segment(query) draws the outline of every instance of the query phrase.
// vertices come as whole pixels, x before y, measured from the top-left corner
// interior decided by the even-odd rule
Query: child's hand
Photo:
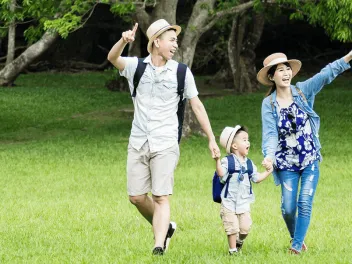
[[[270,173],[274,172],[273,171],[273,165],[271,164],[268,169],[266,166],[266,171]]]
[[[273,170],[273,164],[270,158],[265,158],[262,163],[262,165],[266,170],[268,172],[272,172]]]
[[[220,152],[216,152],[214,156],[214,160],[216,161],[220,159],[221,155],[221,153]]]

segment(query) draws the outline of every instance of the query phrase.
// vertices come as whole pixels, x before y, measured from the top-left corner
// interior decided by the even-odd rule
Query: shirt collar
[[[290,86],[292,94],[293,97],[297,97],[299,95],[297,90],[294,85],[292,85]]]
[[[143,62],[145,63],[149,63],[154,69],[156,67],[152,64],[151,55],[150,53],[144,60]],[[172,70],[172,66],[170,65],[172,65],[171,60],[168,60],[165,65],[165,68],[169,70]]]

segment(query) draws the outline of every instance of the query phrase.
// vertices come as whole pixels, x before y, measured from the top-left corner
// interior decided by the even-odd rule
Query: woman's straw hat
[[[177,25],[171,25],[164,19],[159,19],[151,24],[147,30],[146,34],[149,40],[147,48],[148,52],[151,53],[152,51],[152,45],[154,40],[164,32],[170,29],[175,29],[176,31],[176,35],[180,35],[179,34],[181,31],[181,27]]]
[[[257,76],[257,80],[262,84],[266,86],[270,86],[273,85],[273,82],[269,80],[268,76],[268,72],[271,67],[278,64],[287,62],[289,63],[292,70],[292,77],[293,77],[298,73],[300,69],[302,64],[301,61],[294,59],[288,60],[286,55],[283,53],[274,53],[265,58],[263,62],[264,67],[258,72]]]

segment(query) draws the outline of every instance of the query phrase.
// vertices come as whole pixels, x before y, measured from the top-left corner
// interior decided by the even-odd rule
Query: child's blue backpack
[[[216,172],[214,173],[212,187],[213,201],[219,203],[221,203],[221,193],[223,188],[225,187],[225,191],[224,196],[226,199],[228,192],[229,182],[233,175],[236,172],[244,174],[244,173],[248,173],[249,177],[250,187],[250,194],[252,194],[252,190],[251,179],[253,172],[253,167],[252,162],[251,160],[247,158],[247,170],[245,171],[235,170],[235,159],[233,155],[228,155],[226,157],[228,161],[228,171],[229,175],[225,182],[226,183],[222,183],[219,176],[218,176]]]

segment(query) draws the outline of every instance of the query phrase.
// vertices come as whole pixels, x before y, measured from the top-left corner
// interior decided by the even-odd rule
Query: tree
[[[264,15],[253,10],[247,10],[233,17],[231,31],[228,42],[228,55],[230,67],[232,73],[234,90],[240,93],[250,93],[259,89],[259,85],[255,78],[256,74],[255,59],[256,58],[255,49],[259,42],[264,28]]]
[[[7,64],[11,63],[14,59],[15,53],[15,39],[16,25],[14,21],[13,21],[14,19],[11,20],[9,24],[8,43],[8,47],[6,63]],[[10,12],[15,13],[16,7],[16,0],[11,0],[11,1],[9,4],[9,8]]]
[[[333,40],[338,40],[342,42],[352,42],[352,1],[346,0],[332,0],[320,1],[316,0],[310,1],[284,0],[276,0],[273,4],[282,8],[289,8],[293,10],[291,17],[293,19],[297,19],[304,20],[313,25],[319,25],[323,27],[328,35]]]
[[[97,1],[71,0],[64,0],[60,1],[50,0],[38,0],[34,1],[26,0],[21,1],[21,6],[17,6],[15,10],[12,7],[15,0],[2,0],[0,3],[0,23],[4,26],[1,26],[1,33],[2,37],[8,33],[10,38],[11,28],[18,23],[30,23],[30,27],[25,32],[25,36],[29,44],[28,48],[21,53],[16,59],[10,60],[0,72],[0,86],[11,86],[19,74],[30,64],[48,49],[55,41],[60,36],[66,38],[68,34],[84,25],[97,4]],[[15,48],[14,46],[7,51],[11,54]]]

